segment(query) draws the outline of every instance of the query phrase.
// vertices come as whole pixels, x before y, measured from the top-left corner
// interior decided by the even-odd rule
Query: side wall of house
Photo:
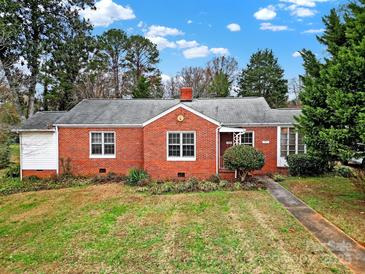
[[[191,112],[182,108],[179,108],[155,121],[145,126],[143,130],[144,138],[144,169],[154,178],[177,178],[177,173],[185,173],[185,177],[190,177],[207,178],[211,175],[216,173],[216,130],[218,126]],[[196,137],[196,161],[171,161],[167,160],[167,131],[195,131]],[[180,114],[185,118],[180,123],[177,118]]]
[[[59,128],[59,170],[61,174],[64,171],[61,163],[61,159],[70,159],[70,162],[73,174],[77,175],[90,176],[99,174],[99,169],[106,169],[106,173],[111,172],[119,174],[127,174],[128,170],[133,167],[143,168],[143,128]],[[116,158],[90,158],[90,131],[111,131],[115,132]]]
[[[40,178],[48,177],[57,173],[57,132],[22,132],[20,135],[20,158],[21,172],[23,177],[36,176]]]

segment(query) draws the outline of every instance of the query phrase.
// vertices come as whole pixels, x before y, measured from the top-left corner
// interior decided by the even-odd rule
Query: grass
[[[329,176],[327,177],[313,177],[307,178],[289,177],[283,182],[281,184],[334,224],[340,228],[346,233],[359,242],[365,245],[365,197],[358,192],[349,179],[340,177]]]
[[[265,191],[241,191],[152,196],[137,193],[130,187],[118,184],[102,185],[23,193],[0,197],[0,272],[27,272],[46,273],[51,272],[150,273],[172,272],[181,273],[309,273],[349,273],[348,269],[323,247],[278,203]]]

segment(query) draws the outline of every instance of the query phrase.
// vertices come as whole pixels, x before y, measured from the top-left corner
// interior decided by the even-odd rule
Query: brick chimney
[[[192,101],[193,97],[193,92],[192,87],[182,87],[180,90],[180,101]]]

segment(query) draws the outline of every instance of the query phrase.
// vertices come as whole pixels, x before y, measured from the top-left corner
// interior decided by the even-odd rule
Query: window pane
[[[183,157],[194,157],[194,145],[183,145]]]
[[[286,157],[287,155],[287,150],[281,150],[281,157]]]
[[[180,145],[169,145],[169,149],[168,154],[170,157],[180,157]]]
[[[183,136],[183,144],[194,144],[194,133],[184,133],[182,134]]]
[[[247,132],[243,134],[242,139],[242,143],[248,145],[253,145],[253,133],[251,132]]]
[[[102,133],[91,133],[92,140],[90,141],[93,143],[100,143],[101,145],[102,141]]]
[[[169,133],[169,139],[168,137],[169,141],[168,139],[169,144],[180,144],[180,133]]]
[[[114,144],[105,144],[104,147],[104,154],[114,154]]]
[[[92,144],[92,154],[102,154],[102,144]]]
[[[114,133],[104,133],[104,143],[114,143]]]

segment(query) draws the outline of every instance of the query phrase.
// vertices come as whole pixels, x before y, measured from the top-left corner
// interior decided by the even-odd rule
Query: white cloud
[[[193,21],[189,19],[188,21],[187,19],[187,24],[192,24],[193,22]]]
[[[173,28],[157,25],[152,25],[148,27],[148,31],[146,34],[146,36],[150,37],[159,36],[163,36],[161,37],[168,36],[172,36],[181,35],[185,34],[181,31],[175,28]]]
[[[268,7],[259,9],[255,14],[254,12],[254,17],[258,20],[271,20],[275,18],[277,14],[275,11],[275,10],[274,6],[270,5]]]
[[[279,0],[282,2],[290,3],[294,4],[298,6],[313,7],[317,6],[316,5],[315,1],[309,0]]]
[[[162,83],[164,83],[168,82],[171,78],[169,75],[165,74],[161,74],[161,79]]]
[[[299,7],[298,7],[294,9],[293,9],[291,13],[291,15],[301,17],[310,17],[315,15],[316,11],[311,9]]]
[[[261,23],[260,29],[263,30],[268,30],[276,32],[279,31],[284,31],[289,30],[288,26],[282,25],[273,25],[270,23]]]
[[[165,49],[166,48],[176,48],[176,44],[174,42],[170,41],[164,37],[158,36],[154,36],[150,37],[148,36],[146,37],[152,42],[156,44],[158,49],[161,50]]]
[[[240,25],[236,23],[232,23],[227,25],[227,29],[228,29],[232,32],[237,32],[241,30]]]
[[[216,55],[229,55],[229,50],[226,48],[212,48],[211,47],[210,52]]]
[[[91,23],[95,26],[101,26],[106,27],[116,21],[133,19],[136,17],[132,9],[127,6],[125,7],[121,5],[115,3],[111,0],[101,0],[95,3],[95,10],[89,7],[84,10],[80,10],[80,15],[85,18],[90,20]]]
[[[143,21],[139,21],[139,24],[138,22],[137,27],[142,28],[144,27],[144,22]]]
[[[199,47],[195,47],[184,50],[183,53],[184,57],[188,59],[199,58],[208,56],[210,52],[208,47],[206,46],[197,46]]]
[[[326,30],[322,28],[320,29],[309,29],[302,32],[302,33],[307,34],[314,34],[321,33],[325,31]]]
[[[301,57],[301,55],[299,51],[297,51],[293,53],[292,56],[292,57],[296,58]]]
[[[176,41],[176,43],[179,47],[180,48],[190,48],[199,46],[199,43],[196,41],[195,40],[189,41],[182,39],[184,40],[180,40]]]

